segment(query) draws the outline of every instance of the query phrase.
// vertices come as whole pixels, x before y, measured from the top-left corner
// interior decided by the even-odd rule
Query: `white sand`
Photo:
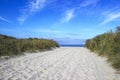
[[[24,56],[19,57],[10,59],[5,61],[1,61],[0,64],[0,80],[120,80],[120,79],[117,79],[115,72],[109,65],[106,61],[106,59],[99,57],[92,53],[88,50],[84,48],[76,47],[61,47],[63,48],[56,49],[52,51],[49,51],[37,53],[27,54]]]

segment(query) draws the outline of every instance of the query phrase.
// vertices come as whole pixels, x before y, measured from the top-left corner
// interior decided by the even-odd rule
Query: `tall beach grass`
[[[41,51],[42,50],[46,50],[47,48],[47,50],[55,47],[59,47],[59,45],[56,41],[47,39],[42,39],[34,38],[22,39],[18,39],[14,37],[9,36],[0,34],[0,56],[7,56],[20,55],[24,52],[27,51],[31,51],[29,52],[37,50]]]
[[[119,72],[120,70],[120,26],[117,27],[115,32],[111,31],[105,33],[97,36],[92,39],[87,40],[86,43],[86,47],[92,51],[93,51],[99,54],[100,55],[108,57],[108,61],[111,62],[112,66],[118,70]]]

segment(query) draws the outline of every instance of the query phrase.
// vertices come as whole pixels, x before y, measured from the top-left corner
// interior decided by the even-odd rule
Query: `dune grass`
[[[118,29],[114,32],[111,31],[97,36],[92,39],[87,40],[86,43],[86,47],[92,51],[96,52],[100,55],[108,57],[108,61],[111,62],[112,66],[118,70],[119,72],[120,70],[120,26],[116,28]]]
[[[21,55],[23,52],[28,51],[32,52],[36,50],[43,51],[41,50],[51,49],[55,47],[59,47],[59,45],[56,41],[52,40],[44,39],[33,38],[23,39],[18,39],[14,37],[4,35],[0,34],[0,56],[10,56],[17,55]]]

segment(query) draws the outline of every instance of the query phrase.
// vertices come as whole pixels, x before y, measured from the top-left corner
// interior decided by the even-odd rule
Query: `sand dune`
[[[88,50],[87,49],[78,47],[79,48],[73,47],[61,47],[61,48],[50,51],[36,53],[28,54],[28,53],[24,56],[19,57],[10,59],[5,61],[1,61],[0,64],[0,80],[118,80],[114,70],[112,69],[106,61],[106,59],[99,57]]]

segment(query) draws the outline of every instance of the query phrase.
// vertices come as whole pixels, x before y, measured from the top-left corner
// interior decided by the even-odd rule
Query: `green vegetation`
[[[120,26],[118,26],[116,31],[114,32],[111,31],[97,36],[95,38],[87,40],[86,43],[86,47],[92,51],[96,52],[100,55],[108,57],[108,61],[110,61],[114,68],[116,68],[119,72],[120,70]]]
[[[32,52],[37,50],[41,51],[42,50],[51,49],[55,47],[59,47],[59,44],[53,40],[43,39],[34,38],[22,39],[18,39],[10,36],[2,35],[0,33],[0,56],[8,56],[19,55],[26,51],[31,51],[29,52],[33,51]]]

